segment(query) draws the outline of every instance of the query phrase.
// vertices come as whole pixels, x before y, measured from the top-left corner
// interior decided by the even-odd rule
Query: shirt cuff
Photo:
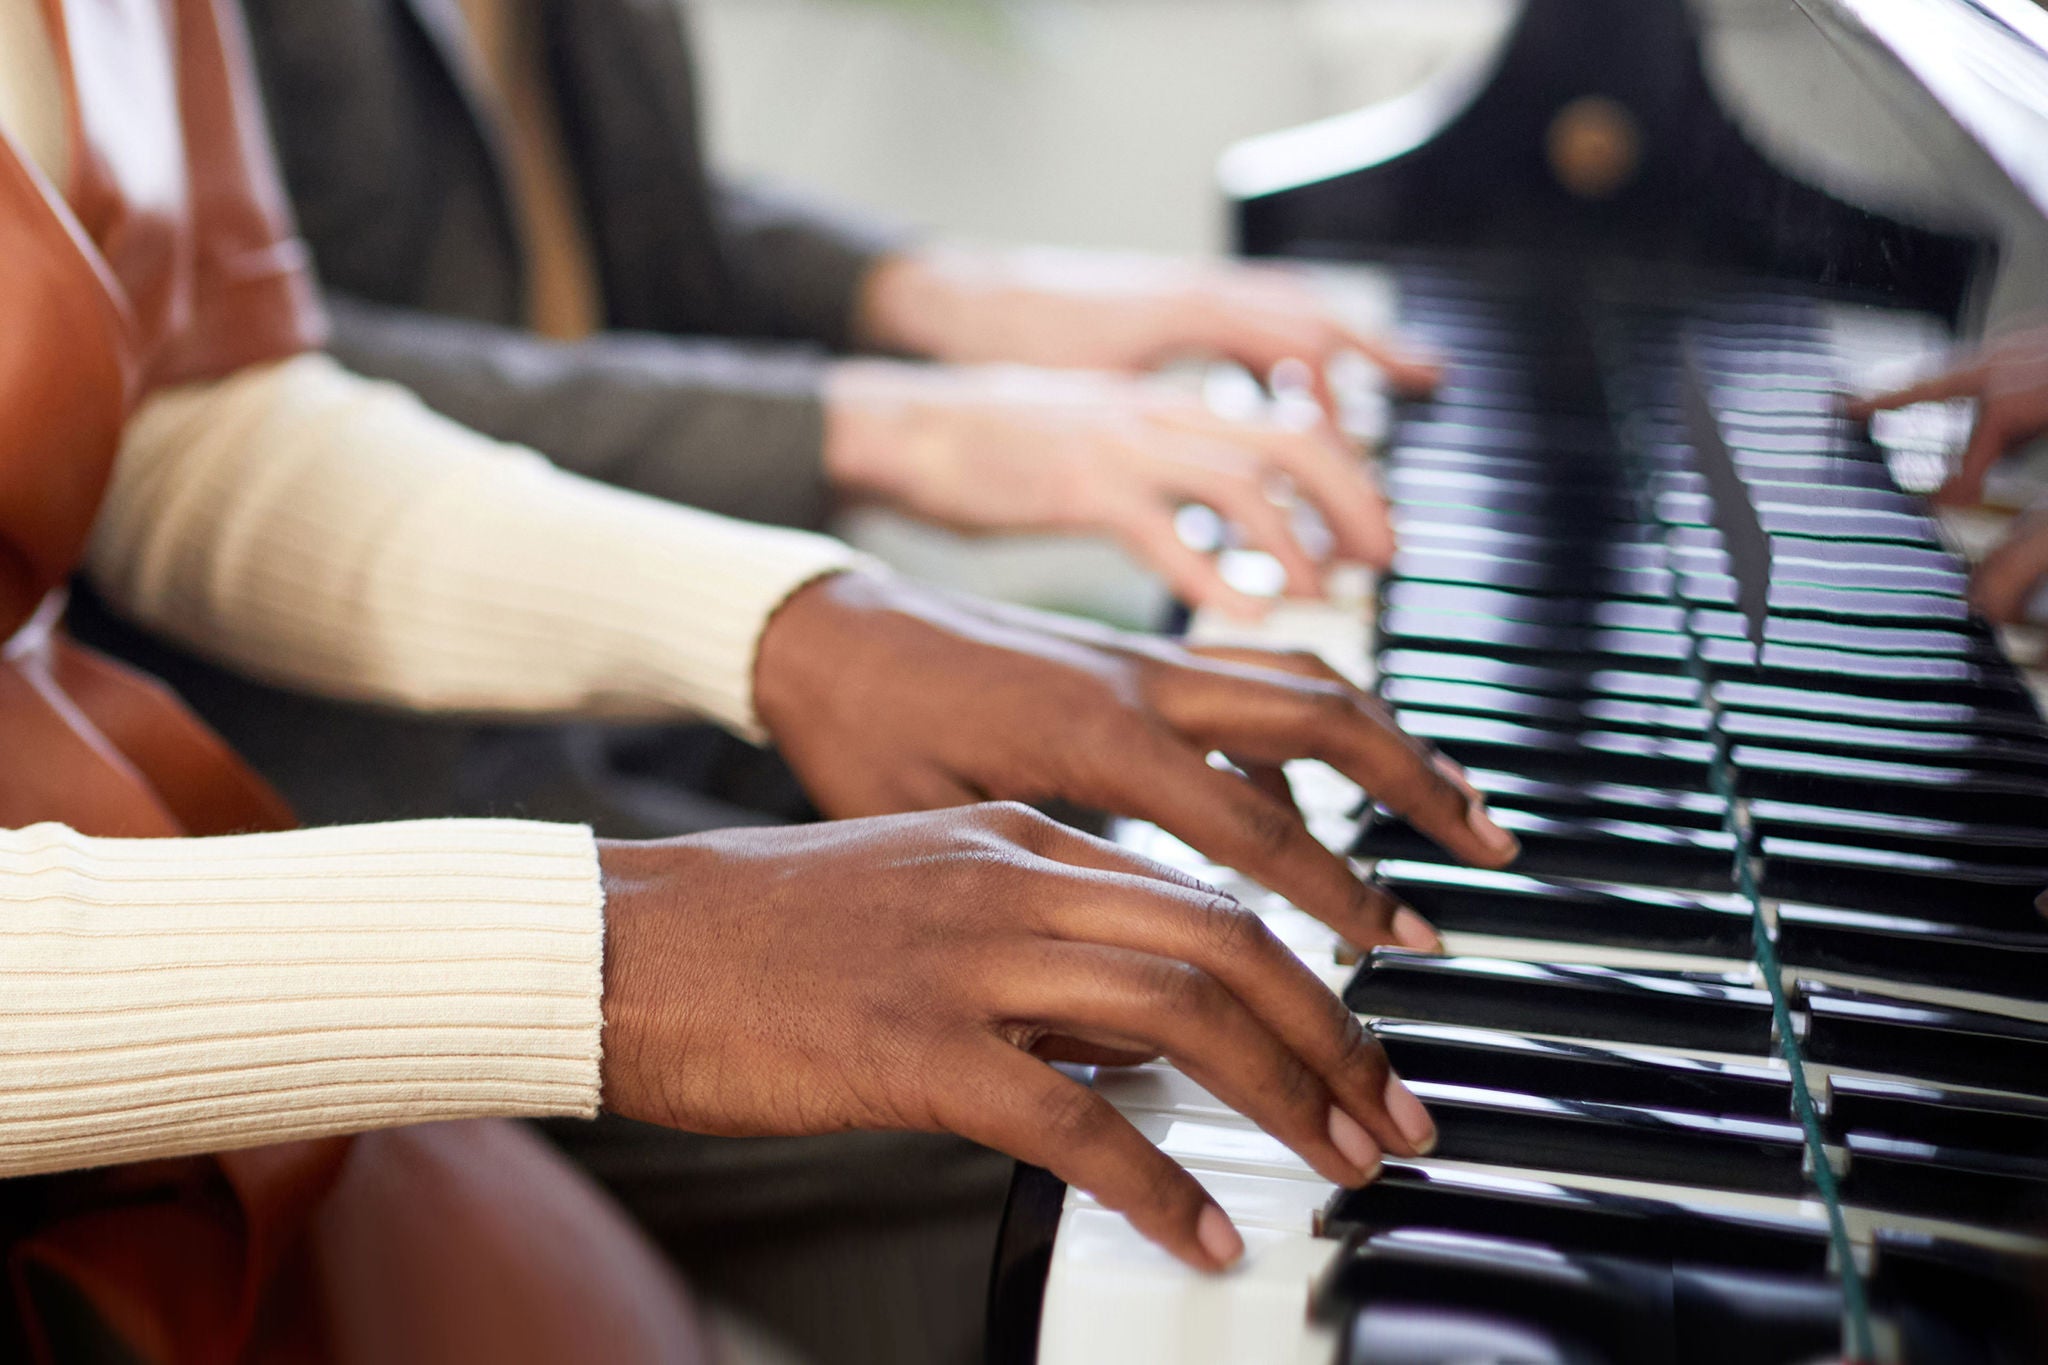
[[[208,839],[107,841],[48,824],[0,835],[0,1177],[209,1152],[461,1117],[595,1115],[600,1096],[603,899],[595,842],[588,828],[509,821],[434,821]]]

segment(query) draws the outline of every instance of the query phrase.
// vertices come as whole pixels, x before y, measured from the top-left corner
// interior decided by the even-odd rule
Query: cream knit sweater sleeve
[[[97,840],[51,824],[0,833],[0,1177],[202,1152],[429,1120],[486,1115],[594,1115],[599,1097],[602,903],[594,843],[587,829],[507,821],[438,821],[213,839]]]
[[[348,374],[323,356],[305,356],[150,398],[131,421],[91,548],[88,568],[106,596],[136,620],[255,674],[328,694],[423,710],[529,715],[704,716],[758,738],[751,683],[756,646],[771,614],[800,585],[858,562],[852,550],[823,536],[742,524],[573,477],[531,452],[485,439],[432,413],[406,391]]]

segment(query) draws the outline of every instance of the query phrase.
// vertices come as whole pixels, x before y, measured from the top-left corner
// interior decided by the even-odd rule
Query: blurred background
[[[707,63],[712,139],[723,165],[770,175],[903,220],[970,237],[1177,251],[1221,249],[1226,243],[1215,175],[1218,153],[1239,138],[1351,110],[1412,88],[1448,63],[1486,54],[1514,11],[1511,0],[690,0]]]

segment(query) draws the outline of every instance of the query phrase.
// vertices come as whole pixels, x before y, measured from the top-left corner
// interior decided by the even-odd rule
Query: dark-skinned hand
[[[1361,879],[1311,835],[1288,795],[1281,764],[1300,757],[1328,762],[1460,859],[1487,866],[1505,866],[1519,851],[1450,764],[1398,729],[1378,702],[1309,656],[1236,650],[1197,653],[1165,641],[1017,608],[997,606],[880,576],[840,574],[802,588],[771,620],[758,651],[754,696],[760,716],[815,802],[834,818],[939,808],[986,800],[1061,801],[1151,821],[1219,863],[1235,868],[1314,915],[1361,948],[1387,943],[1432,950],[1439,942],[1425,921]],[[1217,753],[1229,756],[1232,770],[1210,764]]]
[[[613,1112],[690,1131],[724,1135],[817,1134],[852,1129],[950,1131],[1045,1167],[1127,1217],[1137,1229],[1195,1268],[1222,1269],[1242,1256],[1243,1240],[1199,1184],[1097,1095],[1046,1065],[1053,1060],[1114,1064],[1162,1055],[1294,1149],[1327,1179],[1352,1187],[1372,1178],[1384,1153],[1418,1154],[1435,1141],[1429,1118],[1358,1021],[1247,909],[1215,889],[1013,804],[769,830],[723,831],[661,843],[600,845],[606,895],[604,1098]]]

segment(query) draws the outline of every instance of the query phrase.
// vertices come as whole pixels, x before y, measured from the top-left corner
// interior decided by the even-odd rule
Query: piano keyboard
[[[1452,1360],[1592,1362],[2020,1361],[2048,1229],[2048,937],[2031,901],[2048,883],[2048,734],[2017,676],[1960,600],[1965,578],[1918,502],[1897,490],[1878,451],[1831,414],[1837,382],[1812,302],[1757,290],[1681,301],[1531,292],[1415,268],[1404,278],[1404,326],[1454,359],[1438,395],[1394,410],[1384,466],[1403,546],[1377,602],[1276,612],[1275,643],[1312,644],[1375,685],[1403,722],[1464,764],[1526,853],[1507,873],[1461,868],[1325,769],[1301,768],[1297,794],[1318,836],[1349,851],[1445,933],[1443,958],[1384,948],[1352,964],[1330,930],[1149,826],[1123,826],[1124,843],[1233,889],[1368,1022],[1440,1124],[1432,1157],[1392,1161],[1372,1187],[1343,1192],[1165,1063],[1097,1077],[1098,1089],[1201,1180],[1245,1232],[1246,1261],[1222,1278],[1189,1273],[1079,1192],[1064,1192],[1040,1318],[1038,1365],[1359,1365]],[[1696,383],[1774,548],[1768,619],[1760,654],[1746,637],[1681,390]]]

